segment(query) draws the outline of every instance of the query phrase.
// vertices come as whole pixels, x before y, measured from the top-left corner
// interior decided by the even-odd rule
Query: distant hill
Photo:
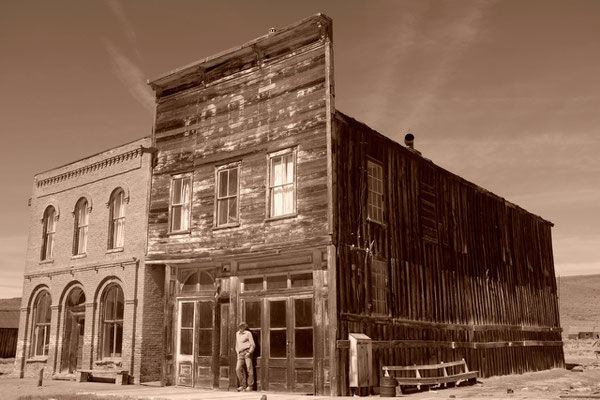
[[[561,323],[564,333],[573,333],[581,331],[600,331],[600,275],[587,275],[585,276],[575,276],[561,277],[559,281],[559,306]]]
[[[19,310],[21,305],[21,299],[22,298],[18,297],[16,298],[0,299],[0,310]]]

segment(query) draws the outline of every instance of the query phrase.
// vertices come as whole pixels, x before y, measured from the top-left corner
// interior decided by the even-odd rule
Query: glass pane
[[[110,357],[114,342],[114,323],[105,323],[103,331],[103,357]]]
[[[237,167],[230,170],[229,171],[229,175],[228,196],[232,196],[237,194],[238,182],[238,169]]]
[[[312,299],[309,298],[305,299],[294,299],[295,321],[295,327],[312,327]]]
[[[123,327],[121,324],[117,324],[116,326],[115,324],[115,340],[113,353],[113,357],[120,357],[121,355],[122,347]]]
[[[286,300],[282,301],[270,301],[270,327],[273,328],[286,327]]]
[[[45,326],[37,326],[36,329],[35,355],[44,355],[44,343],[45,339],[44,336],[45,330]]]
[[[182,292],[193,292],[197,290],[198,276],[198,272],[193,272],[195,273],[190,274],[185,281],[182,288]]]
[[[256,278],[250,278],[244,279],[244,291],[249,291],[262,290],[263,288],[263,279],[262,277],[258,277]]]
[[[115,319],[118,320],[123,320],[124,310],[124,297],[123,292],[120,287],[116,286],[116,312]]]
[[[107,320],[112,320],[114,319],[115,311],[115,297],[114,293],[115,287],[113,287],[108,289],[105,299],[104,311],[104,319]]]
[[[218,220],[217,221],[217,225],[223,225],[227,223],[228,216],[227,215],[228,209],[227,204],[228,206],[228,202],[227,198],[222,200],[218,200],[217,209]]]
[[[212,329],[210,330],[203,329],[198,331],[198,355],[203,356],[212,356]]]
[[[294,175],[294,170],[293,153],[291,153],[285,156],[286,162],[285,183],[293,183]]]
[[[312,273],[305,273],[301,274],[291,275],[291,285],[293,288],[300,287],[312,287],[313,285],[313,278]]]
[[[270,357],[274,358],[278,357],[285,358],[286,356],[286,330],[271,330],[270,333]]]
[[[181,191],[182,193],[182,179],[174,179],[172,182],[172,204],[181,204],[182,202]]]
[[[228,199],[228,203],[229,207],[228,208],[228,215],[229,213],[228,219],[228,223],[233,223],[237,221],[237,197],[236,197]]]
[[[220,327],[220,357],[227,357],[229,354],[229,304],[221,304],[220,309],[221,326]]]
[[[199,314],[198,327],[201,328],[208,328],[212,329],[213,325],[212,320],[213,322],[213,316],[212,309],[210,304],[205,302],[198,302],[198,309]]]
[[[295,329],[295,340],[294,344],[295,348],[295,357],[313,357],[313,329]]]
[[[245,302],[245,321],[248,325],[249,328],[261,328],[261,302]]]
[[[188,302],[186,303],[181,303],[181,327],[185,327],[189,328],[193,327],[194,311],[194,303]]]
[[[214,284],[213,280],[208,273],[204,272],[200,272],[200,278],[199,282],[200,286],[200,290],[213,290],[214,288]]]
[[[171,210],[171,230],[173,231],[177,231],[182,230],[181,221],[181,206],[173,206]]]
[[[287,288],[287,276],[285,275],[282,275],[278,276],[271,276],[267,277],[267,289],[272,289]]]
[[[189,229],[190,215],[190,208],[189,204],[186,204],[181,207],[181,224],[180,229],[183,230],[187,230]]]
[[[189,203],[190,199],[191,179],[187,177],[186,178],[182,178],[182,195],[181,202],[184,203]]]
[[[222,198],[227,196],[228,178],[228,170],[220,170],[218,174],[218,198]]]
[[[192,355],[193,343],[193,329],[181,329],[180,332],[180,354],[185,355]]]

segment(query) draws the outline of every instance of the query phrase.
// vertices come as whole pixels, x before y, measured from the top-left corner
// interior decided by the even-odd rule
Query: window
[[[239,221],[238,214],[238,209],[239,203],[238,199],[239,191],[239,179],[240,163],[233,165],[224,166],[217,169],[216,174],[216,216],[216,226],[221,226],[236,225]]]
[[[112,194],[109,201],[109,238],[108,249],[124,248],[124,235],[125,213],[125,200],[124,191],[121,189],[117,189]]]
[[[181,283],[181,292],[215,291],[214,281],[212,277],[207,272],[196,269],[183,269],[179,271],[179,280]]]
[[[170,218],[170,232],[175,232],[188,231],[190,227],[191,191],[191,175],[173,177],[171,185]]]
[[[73,254],[76,255],[85,254],[87,247],[87,242],[89,218],[89,213],[88,202],[85,198],[81,198],[76,204],[74,216],[75,216],[74,239],[73,250]]]
[[[371,267],[371,287],[372,309],[372,314],[383,315],[388,315],[388,309],[387,304],[388,294],[387,271],[387,265],[386,261],[377,260],[373,259]]]
[[[33,326],[32,349],[32,356],[48,356],[50,333],[51,311],[50,307],[51,303],[51,299],[50,295],[46,290],[38,295],[35,303],[33,315]]]
[[[101,353],[102,357],[114,358],[121,357],[123,334],[124,297],[122,289],[118,285],[114,284],[109,286],[105,293],[102,304],[102,332]]]
[[[50,206],[45,209],[43,220],[43,227],[41,257],[41,261],[53,259],[54,239],[56,227],[56,212],[54,207]]]
[[[384,222],[383,207],[383,169],[381,165],[371,161],[367,161],[368,177],[368,202],[367,215],[370,220],[375,222],[382,223]]]
[[[296,182],[295,175],[296,149],[290,149],[275,153],[269,155],[269,216],[272,217],[291,215],[296,213]]]

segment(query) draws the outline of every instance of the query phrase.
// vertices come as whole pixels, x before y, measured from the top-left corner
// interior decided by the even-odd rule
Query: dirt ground
[[[565,340],[565,359],[570,369],[556,369],[525,374],[479,379],[477,385],[443,389],[437,389],[405,395],[402,397],[418,399],[446,399],[450,398],[487,399],[525,399],[600,398],[600,359],[596,358],[595,349],[600,350],[599,343],[593,340],[587,341]],[[121,387],[105,383],[79,383],[63,381],[45,380],[42,387],[36,387],[37,379],[19,379],[10,376],[13,364],[0,359],[0,399],[15,400],[22,396],[58,394],[93,393],[100,395],[118,395],[135,396],[144,393],[143,397],[159,399],[181,398],[181,392],[173,398],[171,388],[152,388],[152,396],[148,396],[148,388],[133,385]],[[195,398],[207,400],[213,398],[223,398],[224,393],[205,391],[192,391],[185,398]],[[244,399],[260,399],[260,393],[248,393],[243,395]],[[290,395],[289,398],[299,399],[305,396]],[[231,396],[238,398],[240,394],[231,392]]]

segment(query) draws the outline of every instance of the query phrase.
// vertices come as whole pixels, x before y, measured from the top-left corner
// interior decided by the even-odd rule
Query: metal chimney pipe
[[[413,149],[414,149],[414,136],[412,133],[408,133],[405,135],[404,142],[405,144],[408,148]]]

